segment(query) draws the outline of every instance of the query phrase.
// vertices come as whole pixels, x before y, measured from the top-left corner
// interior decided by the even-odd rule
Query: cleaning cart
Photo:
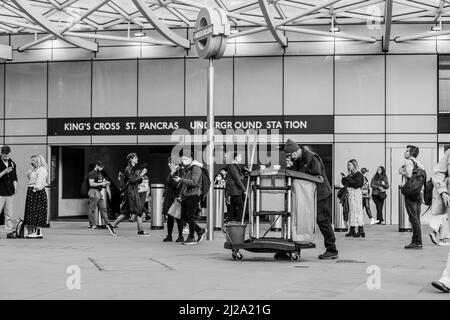
[[[293,232],[301,221],[296,216],[296,225],[292,226],[293,214],[292,210],[293,202],[293,184],[297,178],[302,180],[302,187],[296,189],[296,200],[303,202],[302,208],[312,208],[310,214],[315,224],[316,192],[316,183],[323,183],[323,178],[309,175],[294,171],[282,169],[264,169],[251,171],[250,180],[251,192],[249,196],[249,238],[245,239],[247,225],[241,223],[229,224],[223,228],[226,239],[224,248],[232,251],[233,260],[243,260],[241,249],[257,253],[275,253],[275,259],[278,253],[287,253],[292,261],[297,261],[300,257],[301,249],[315,247],[293,239]],[[266,216],[271,216],[269,227],[261,236],[260,219]],[[267,236],[275,224],[281,226],[280,237]]]

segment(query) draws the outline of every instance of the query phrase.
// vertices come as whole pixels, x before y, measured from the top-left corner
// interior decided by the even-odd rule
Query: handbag
[[[172,216],[177,219],[180,219],[181,217],[181,205],[180,201],[177,200],[179,199],[175,199],[175,200],[170,207],[167,213],[168,214]]]
[[[378,197],[383,200],[386,199],[387,195],[385,191],[379,191]]]

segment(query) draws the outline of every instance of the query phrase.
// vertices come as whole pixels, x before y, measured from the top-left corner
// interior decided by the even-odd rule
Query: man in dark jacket
[[[292,140],[288,139],[283,150],[293,163],[289,169],[315,176],[323,176],[324,182],[317,185],[317,223],[324,238],[324,243],[327,251],[319,256],[319,259],[338,259],[338,251],[335,244],[335,236],[331,224],[331,198],[332,190],[326,175],[325,167],[320,157],[316,154],[299,145]]]
[[[246,191],[246,188],[243,183],[243,176],[241,168],[239,166],[242,160],[242,155],[236,151],[233,155],[233,163],[227,166],[226,187],[226,196],[230,198],[230,204],[228,214],[228,221],[241,221],[243,213],[244,207],[244,199]]]
[[[195,221],[195,215],[200,204],[202,191],[201,189],[202,183],[202,170],[203,164],[195,160],[187,153],[183,153],[182,160],[185,171],[183,177],[174,177],[174,181],[177,183],[181,183],[182,207],[182,220],[189,224],[189,235],[186,240],[181,243],[185,245],[195,244],[203,240],[208,229],[202,229]],[[194,238],[194,233],[197,233],[198,239],[196,242]]]
[[[0,212],[3,210],[5,217],[5,226],[7,237],[8,239],[15,238],[12,221],[13,201],[13,197],[17,190],[17,177],[16,166],[14,162],[10,158],[10,154],[11,150],[9,146],[2,146],[1,149],[0,174]]]

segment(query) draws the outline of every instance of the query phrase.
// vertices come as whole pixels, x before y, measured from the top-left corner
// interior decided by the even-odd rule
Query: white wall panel
[[[276,115],[282,113],[282,61],[281,57],[268,57],[266,58],[239,58],[235,59],[235,111],[235,115]]]
[[[384,114],[385,110],[385,75],[384,56],[336,56],[335,61],[335,110],[336,114]]]
[[[90,117],[91,111],[91,64],[88,60],[87,62],[58,62],[49,64],[48,91],[48,117],[61,117],[65,118],[74,117]]]
[[[47,68],[46,63],[28,63],[26,64],[7,64],[6,67],[6,117],[20,118],[47,117]]]
[[[31,135],[47,135],[47,123],[46,119],[26,119],[22,120],[5,120],[5,136],[13,136],[18,135],[16,136]]]
[[[93,117],[102,117],[125,116],[130,117],[137,116],[137,60],[122,60],[120,61],[94,61],[93,66],[93,82],[92,113]]]
[[[287,115],[323,114],[333,114],[333,58],[329,56],[320,56],[318,57],[285,57],[284,78],[284,100],[285,106],[284,113]]]
[[[386,116],[386,132],[389,133],[437,133],[437,116],[417,116]]]
[[[397,55],[389,56],[388,54],[386,65],[387,69],[386,80],[386,92],[387,114],[435,114],[437,111],[437,57],[434,55]]]
[[[321,41],[319,42],[289,42],[289,46],[285,48],[285,54],[288,55],[330,55],[334,54],[334,46],[333,42],[326,41]]]
[[[139,61],[139,107],[138,116],[184,116],[184,59],[162,59],[160,60],[145,60]]]
[[[335,133],[353,133],[357,134],[372,133],[384,133],[385,124],[385,120],[384,116],[335,116]]]

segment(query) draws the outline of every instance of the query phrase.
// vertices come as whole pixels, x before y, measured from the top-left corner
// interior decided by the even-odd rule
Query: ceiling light
[[[340,30],[340,28],[338,27],[334,27],[334,26],[330,28],[329,31],[334,33],[335,32],[339,32]]]
[[[438,31],[442,31],[442,30],[441,26],[435,25],[437,26],[433,26],[432,25],[431,30],[437,32]]]
[[[135,34],[134,32],[134,37],[138,38],[142,38],[146,36],[146,33],[144,32],[136,32]]]
[[[233,29],[229,32],[232,34],[237,34],[238,32],[238,30],[234,29]]]

